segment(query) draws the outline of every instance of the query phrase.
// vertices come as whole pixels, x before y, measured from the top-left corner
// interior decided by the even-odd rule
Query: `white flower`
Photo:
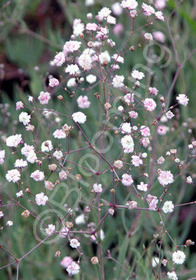
[[[82,21],[79,19],[75,19],[73,22],[73,33],[75,36],[79,36],[83,32],[85,28],[84,29],[84,24],[80,22]]]
[[[90,55],[88,54],[83,54],[78,58],[78,62],[81,68],[82,66],[83,70],[87,71],[91,69],[92,67],[92,59]]]
[[[130,123],[126,122],[124,123],[122,123],[120,127],[121,132],[124,134],[126,133],[129,134],[131,133],[131,127]]]
[[[161,170],[159,174],[159,175],[158,179],[160,184],[164,186],[165,185],[166,185],[170,184],[174,182],[173,173],[172,175],[171,171],[163,171]]]
[[[54,157],[58,160],[59,160],[63,157],[63,153],[60,151],[55,151],[53,154]]]
[[[170,280],[178,280],[177,273],[176,275],[175,271],[171,271],[173,272],[167,272],[167,275]]]
[[[0,212],[0,217],[1,219],[4,215],[4,214],[1,210]]]
[[[76,122],[82,124],[86,122],[86,115],[84,113],[80,112],[76,112],[72,114],[72,117],[75,123]]]
[[[73,275],[78,274],[80,270],[80,266],[74,261],[71,262],[71,263],[66,269],[69,275]]]
[[[98,13],[98,18],[101,22],[104,18],[105,19],[111,14],[111,10],[109,8],[105,7],[103,7]]]
[[[49,140],[45,141],[44,141],[41,146],[41,151],[44,152],[48,152],[52,150],[53,148],[52,142]]]
[[[11,169],[13,170],[8,170],[8,172],[6,174],[6,180],[9,182],[14,182],[14,183],[20,180],[21,175],[19,171],[16,169]]]
[[[145,40],[150,40],[148,41],[153,40],[153,37],[151,33],[145,33],[144,36]]]
[[[115,75],[115,76],[112,81],[112,84],[114,88],[120,88],[124,86],[124,82],[123,84],[124,80],[124,76],[122,75]]]
[[[22,190],[18,192],[16,194],[17,197],[23,197],[23,191]]]
[[[79,215],[77,218],[76,216],[75,222],[77,225],[81,224],[85,224],[85,218],[84,214]]]
[[[174,263],[179,264],[183,264],[186,258],[186,257],[183,251],[179,250],[175,251],[172,255],[172,259]]]
[[[5,150],[0,150],[0,164],[2,165],[4,163],[5,155]]]
[[[36,181],[43,181],[45,177],[44,174],[44,172],[42,171],[36,170],[32,173],[31,173],[30,177],[34,179]]]
[[[22,135],[20,134],[15,134],[17,135],[12,135],[7,138],[6,141],[6,145],[9,147],[18,147],[18,146],[22,141]]]
[[[100,193],[103,192],[102,185],[103,184],[99,184],[95,183],[93,186],[93,188],[96,193]]]
[[[70,78],[67,82],[67,87],[70,87],[68,88],[72,87],[76,87],[77,86],[76,79],[74,78]]]
[[[94,0],[85,0],[85,4],[86,6],[90,6],[94,4],[95,3]]]
[[[69,65],[65,68],[65,72],[71,74],[69,75],[74,75],[72,76],[76,75],[77,76],[80,72],[80,70],[77,64],[72,64],[70,65]]]
[[[72,248],[76,248],[80,246],[80,242],[76,239],[75,238],[70,240],[70,245]]]
[[[189,102],[189,98],[184,94],[180,94],[176,97],[176,101],[177,100],[179,104],[186,106],[187,106],[188,102]]]
[[[95,80],[97,79],[95,75],[91,74],[90,73],[87,77],[86,75],[86,81],[90,84],[92,84],[97,81]]]
[[[145,76],[143,72],[139,72],[138,70],[133,70],[131,74],[131,76],[135,79],[140,80],[144,78]]]
[[[136,9],[138,5],[138,2],[135,0],[123,0],[121,3],[121,7],[124,8],[132,9]]]
[[[102,52],[99,56],[99,60],[102,65],[107,65],[110,61],[111,59],[108,51],[104,51],[106,52]]]
[[[122,138],[121,139],[121,144],[126,153],[130,153],[134,151],[134,145],[133,138],[129,135],[127,135]]]
[[[29,113],[25,112],[21,112],[19,116],[19,122],[23,123],[23,125],[28,125],[30,121],[31,117],[32,116],[27,114]]]
[[[17,169],[17,166],[19,168],[23,168],[27,166],[28,164],[26,160],[21,159],[17,159],[14,164],[14,165]]]
[[[44,194],[43,192],[36,194],[35,198],[36,204],[40,206],[40,205],[44,205],[42,206],[46,205],[46,203],[48,199],[49,198],[45,195]]]
[[[123,174],[122,177],[122,184],[125,186],[131,186],[133,184],[133,180],[131,175],[127,174]]]
[[[174,210],[174,205],[172,201],[166,201],[163,206],[162,209],[165,214],[170,213],[172,213]]]
[[[55,231],[55,225],[51,224],[49,224],[47,228],[45,230],[47,235],[50,235],[54,233]]]
[[[152,267],[156,267],[159,263],[159,258],[157,257],[153,257],[152,260]]]
[[[147,188],[148,184],[146,184],[143,182],[141,182],[141,183],[137,185],[137,188],[138,190],[146,192],[147,190]]]
[[[13,221],[9,220],[6,222],[6,225],[10,227],[11,226],[13,226]]]

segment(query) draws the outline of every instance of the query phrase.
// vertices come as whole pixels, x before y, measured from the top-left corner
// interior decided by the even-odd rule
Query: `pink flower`
[[[149,209],[154,210],[156,210],[156,206],[157,208],[158,201],[157,197],[149,194],[147,196],[147,201],[149,205]]]
[[[48,92],[41,91],[39,97],[38,98],[40,102],[40,104],[45,105],[43,104],[48,104],[48,103],[51,98],[50,93]]]
[[[156,105],[155,101],[151,98],[147,98],[143,101],[144,105],[144,108],[148,111],[154,111],[157,105]]]
[[[120,23],[118,24],[116,24],[113,29],[113,33],[117,36],[121,34],[124,28],[122,24]]]
[[[22,135],[20,134],[15,134],[17,135],[12,135],[7,138],[6,141],[6,145],[9,147],[18,147],[19,144],[22,143]]]
[[[120,88],[124,86],[124,76],[122,75],[115,75],[112,81],[112,84],[114,88]]]
[[[140,139],[140,141],[141,145],[145,147],[145,148],[149,146],[150,142],[149,138],[148,137],[144,137]]]
[[[63,258],[60,264],[62,266],[65,268],[66,268],[72,263],[73,259],[71,257],[67,256]]]
[[[163,13],[161,11],[157,11],[156,13],[155,11],[155,18],[158,20],[164,21],[165,19]]]
[[[170,172],[172,171],[163,171],[161,170],[159,174],[158,179],[159,183],[164,186],[170,184],[174,182],[174,178],[172,173]]]
[[[24,108],[24,105],[22,101],[18,101],[17,103],[16,101],[16,110],[19,110]]]
[[[180,94],[176,97],[176,101],[177,100],[179,104],[186,106],[187,106],[188,102],[189,102],[189,98],[184,94]]]
[[[142,4],[142,8],[144,15],[149,16],[155,13],[155,11],[153,7],[144,3]]]
[[[58,139],[62,139],[66,138],[66,134],[62,129],[58,129],[53,132],[53,137]]]
[[[155,4],[155,8],[160,10],[161,9],[165,8],[166,4],[166,0],[156,0]]]
[[[35,171],[33,173],[32,172],[30,177],[34,179],[36,181],[43,181],[45,177],[44,174],[44,172],[42,171],[37,170]]]
[[[133,155],[132,157],[132,161],[131,161],[134,166],[137,167],[143,164],[142,158],[141,160],[140,157],[136,155]]]
[[[50,87],[54,87],[59,86],[59,80],[53,77],[49,78],[49,85]]]
[[[97,184],[96,182],[93,186],[93,188],[96,193],[100,193],[103,192],[102,184]]]
[[[125,186],[131,186],[133,184],[133,180],[131,175],[127,174],[123,174],[122,177],[122,184]]]
[[[151,95],[155,95],[155,97],[158,93],[158,92],[157,88],[153,87],[149,87],[149,91]]]
[[[160,31],[157,31],[153,32],[153,38],[157,41],[163,43],[165,42],[165,35]]]
[[[131,74],[132,78],[139,80],[143,79],[145,76],[143,72],[139,72],[138,70],[133,70]]]
[[[48,197],[46,195],[45,196],[43,192],[36,194],[35,198],[36,204],[40,206],[40,205],[44,205],[42,206],[46,205],[47,200],[48,202]]]
[[[63,52],[58,52],[60,53],[56,53],[58,54],[54,57],[53,62],[52,60],[50,64],[53,66],[54,65],[55,66],[59,66],[57,67],[61,66],[62,66],[62,65],[65,61],[65,56]]]
[[[130,118],[137,119],[138,115],[138,113],[134,111],[130,111],[129,114]]]
[[[146,192],[147,190],[147,188],[148,184],[146,184],[143,182],[141,182],[141,183],[137,185],[137,188],[138,190]]]
[[[81,42],[77,41],[70,41],[72,40],[68,41],[64,44],[63,51],[65,54],[69,53],[69,52],[73,53],[75,51],[79,50],[80,46],[81,46]]]
[[[73,238],[75,239],[71,239],[70,242],[70,246],[73,248],[78,248],[80,245],[80,243],[77,239]]]
[[[165,135],[167,132],[168,131],[168,127],[164,126],[165,125],[160,125],[159,127],[158,125],[157,131],[159,135]]]
[[[71,262],[71,263],[66,269],[69,275],[73,275],[78,274],[80,270],[80,266],[74,261]]]
[[[83,108],[81,109],[89,108],[90,104],[90,101],[88,101],[88,97],[86,96],[79,96],[77,99],[78,107]]]
[[[141,135],[147,137],[149,137],[151,135],[150,132],[150,128],[146,126],[144,126],[142,125],[140,129]]]
[[[91,31],[96,31],[97,29],[97,24],[95,23],[87,23],[86,26],[86,30]]]
[[[2,165],[4,163],[5,155],[5,150],[0,150],[0,164]]]
[[[129,93],[124,96],[124,101],[128,104],[130,104],[134,102],[134,93],[131,94]]]
[[[66,180],[67,178],[67,172],[65,170],[61,170],[59,173],[59,176],[60,180]]]
[[[20,180],[21,175],[19,171],[16,169],[11,169],[13,170],[8,170],[8,172],[6,174],[6,180],[9,182],[14,182],[14,183]]]
[[[119,2],[115,2],[112,6],[111,8],[113,13],[115,16],[120,16],[118,15],[122,14],[122,7],[121,7]]]

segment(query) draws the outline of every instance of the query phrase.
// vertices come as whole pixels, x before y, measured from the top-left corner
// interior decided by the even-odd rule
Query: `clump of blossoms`
[[[184,131],[190,133],[189,154],[185,159],[172,141],[179,121],[174,107],[179,105],[188,106],[189,99],[185,93],[178,93],[175,106],[169,106],[163,92],[155,75],[155,79],[149,79],[150,72],[137,64],[125,69],[128,56],[134,56],[138,47],[144,48],[153,42],[153,38],[163,44],[166,36],[159,31],[153,31],[157,21],[164,26],[165,17],[163,11],[165,1],[147,1],[125,0],[114,3],[111,8],[102,6],[94,17],[92,13],[86,14],[86,23],[78,18],[73,21],[71,36],[50,62],[50,66],[61,73],[58,79],[50,75],[47,90],[43,89],[36,97],[27,97],[28,111],[22,101],[17,101],[18,121],[25,131],[19,134],[19,131],[5,137],[3,146],[0,151],[0,164],[5,170],[6,189],[12,188],[15,183],[14,204],[23,209],[22,216],[26,219],[30,216],[35,219],[34,224],[40,223],[40,228],[44,228],[44,239],[39,237],[34,229],[35,238],[42,242],[55,242],[58,249],[54,256],[60,257],[59,263],[70,277],[80,273],[84,266],[99,265],[102,280],[103,280],[108,258],[114,262],[111,271],[116,271],[120,263],[124,279],[137,276],[141,278],[139,268],[131,267],[130,260],[135,257],[134,253],[121,264],[115,251],[109,249],[116,245],[116,234],[125,234],[121,241],[131,245],[132,237],[141,236],[140,224],[145,226],[149,230],[151,239],[146,241],[154,248],[160,248],[160,239],[164,244],[166,237],[177,246],[167,229],[167,217],[174,215],[179,204],[173,190],[176,180],[183,178],[183,184],[193,184],[194,178],[183,171],[188,167],[190,159],[195,159],[196,141],[190,131],[189,124],[183,126]],[[158,266],[162,279],[167,274],[168,279],[177,279],[177,275],[167,264],[184,264],[186,257],[185,253],[177,248],[176,252],[168,254],[170,244],[161,248],[156,255],[169,255],[162,260],[153,254],[151,257],[154,276]],[[131,25],[127,34],[120,20],[126,15]],[[46,212],[55,214],[55,221],[46,221],[41,215]],[[5,163],[8,156],[17,158],[8,170]],[[26,199],[29,204],[29,209],[25,209],[21,201]],[[15,225],[10,219],[4,224],[9,227]],[[140,17],[146,22],[141,28],[138,22]],[[93,5],[95,1],[85,1],[87,7]],[[110,222],[119,223],[111,231]],[[4,220],[5,214],[0,210],[0,218]],[[146,240],[138,240],[143,247]],[[140,223],[141,213],[146,218]],[[123,43],[119,38],[126,34]],[[162,270],[160,263],[167,267]],[[88,251],[90,247],[99,249]],[[144,233],[149,237],[147,229]],[[145,254],[140,252],[143,259]],[[118,217],[122,214],[122,219]]]

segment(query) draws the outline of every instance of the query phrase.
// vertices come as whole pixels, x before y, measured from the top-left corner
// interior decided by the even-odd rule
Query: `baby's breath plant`
[[[196,258],[194,254],[190,254],[189,247],[195,245],[189,236],[191,217],[187,219],[180,218],[186,210],[196,203],[189,195],[194,187],[195,175],[193,171],[196,145],[194,134],[194,120],[188,117],[182,123],[183,113],[189,106],[191,99],[185,90],[179,89],[177,94],[174,90],[183,69],[196,52],[192,49],[182,60],[170,23],[182,0],[173,6],[173,1],[147,1],[125,0],[107,5],[86,0],[85,5],[86,13],[73,20],[71,36],[53,56],[48,64],[51,73],[58,73],[58,75],[47,73],[48,81],[40,92],[26,96],[17,100],[15,110],[16,119],[10,126],[10,131],[3,130],[0,154],[1,176],[1,203],[0,208],[1,230],[2,274],[5,279],[113,279],[187,279],[196,275],[193,264]],[[1,105],[2,119],[3,126],[9,125],[9,110],[6,105]],[[167,77],[172,68],[176,73],[172,76]],[[39,75],[39,67],[35,67],[33,71]]]

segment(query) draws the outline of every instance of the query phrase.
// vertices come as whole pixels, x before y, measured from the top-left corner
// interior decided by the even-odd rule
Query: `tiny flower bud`
[[[94,265],[99,263],[98,257],[95,256],[91,258],[91,263],[94,264]]]
[[[109,214],[113,216],[115,211],[114,210],[113,208],[109,208],[108,211]]]
[[[56,170],[57,166],[56,164],[52,164],[48,166],[49,170],[52,172],[54,172]]]
[[[186,241],[185,245],[188,246],[195,245],[195,241],[194,243],[191,239],[190,239],[186,240]]]
[[[22,212],[21,215],[25,218],[29,217],[30,213],[30,211],[28,210],[26,210]]]
[[[56,251],[55,253],[55,257],[59,257],[61,254],[61,252],[60,251]]]
[[[72,229],[73,227],[73,223],[68,221],[66,222],[66,226],[68,229]]]
[[[80,181],[81,179],[81,175],[80,174],[76,174],[75,177],[77,181]]]
[[[105,109],[108,110],[111,108],[111,104],[107,102],[107,103],[104,104]]]
[[[58,95],[58,98],[60,101],[63,100],[63,96],[62,95]]]

